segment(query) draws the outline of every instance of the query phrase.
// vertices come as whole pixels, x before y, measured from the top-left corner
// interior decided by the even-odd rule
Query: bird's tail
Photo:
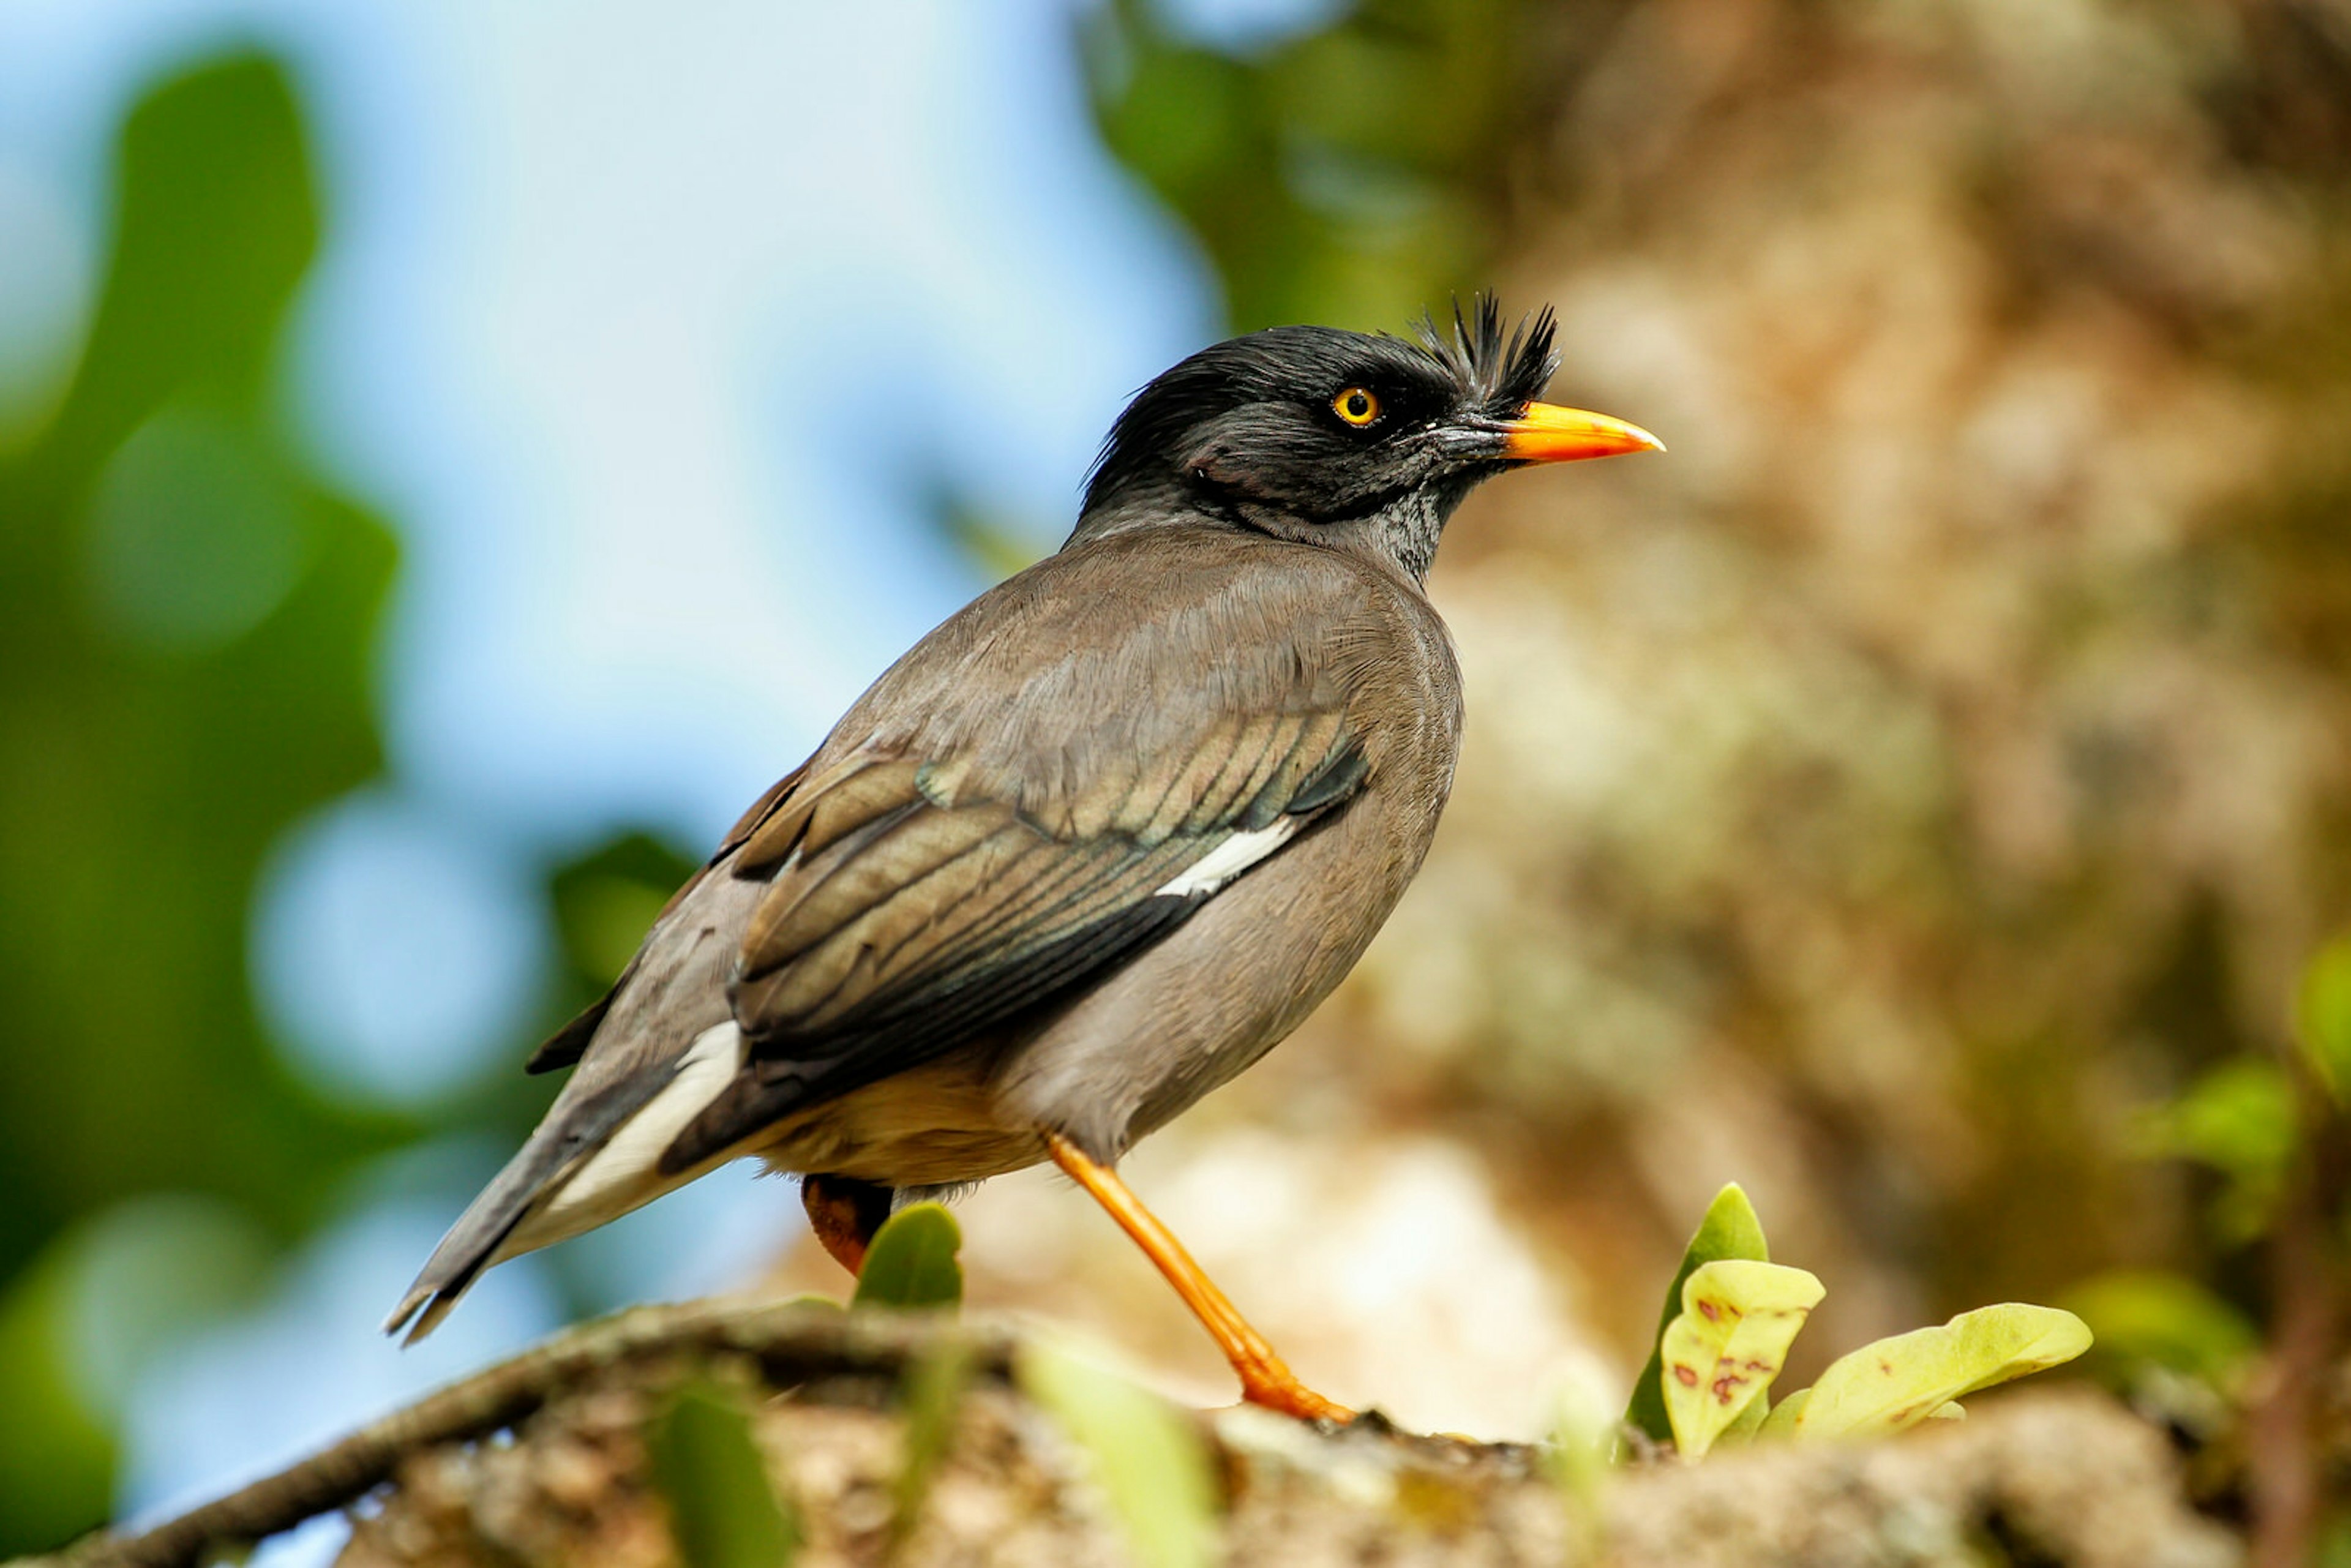
[[[413,1344],[432,1333],[486,1268],[509,1255],[502,1251],[562,1161],[543,1126],[474,1200],[446,1233],[404,1296],[382,1325],[387,1335],[407,1329],[404,1343]]]
[[[690,1121],[733,1080],[743,1060],[741,1034],[730,1020],[700,1034],[666,1077],[632,1076],[591,1091],[575,1081],[513,1158],[452,1226],[383,1326],[386,1334],[407,1329],[405,1343],[413,1344],[434,1331],[483,1271],[495,1264],[606,1223],[698,1176],[728,1155],[670,1175],[659,1170],[661,1155]]]

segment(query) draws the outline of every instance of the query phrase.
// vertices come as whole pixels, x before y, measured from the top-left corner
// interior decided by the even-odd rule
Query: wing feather
[[[1061,810],[1029,815],[962,758],[873,758],[832,768],[746,841],[746,862],[779,865],[747,928],[730,999],[750,1049],[746,1070],[664,1153],[664,1167],[682,1170],[751,1137],[780,1114],[911,1067],[1052,1003],[1170,932],[1217,891],[1295,836],[1267,831],[1288,816],[1300,830],[1345,804],[1368,771],[1339,711],[1219,715],[1187,750],[1144,763],[1130,753],[1099,761]]]

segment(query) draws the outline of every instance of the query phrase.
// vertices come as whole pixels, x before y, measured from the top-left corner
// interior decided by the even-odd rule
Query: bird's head
[[[1280,327],[1229,340],[1196,352],[1145,386],[1116,421],[1095,466],[1073,542],[1136,528],[1207,523],[1377,553],[1417,579],[1425,574],[1445,521],[1474,485],[1511,466],[1656,449],[1663,444],[1643,430],[1610,417],[1535,402],[1558,364],[1549,309],[1506,335],[1496,302],[1481,297],[1470,319],[1457,307],[1450,340],[1425,321],[1418,341],[1319,327]]]

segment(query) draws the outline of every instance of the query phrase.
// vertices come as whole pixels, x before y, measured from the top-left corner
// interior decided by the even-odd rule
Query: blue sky
[[[104,240],[104,158],[123,107],[154,74],[216,48],[258,43],[293,66],[330,204],[328,247],[299,306],[284,378],[289,418],[332,476],[395,522],[404,558],[381,701],[393,777],[294,833],[254,917],[264,1003],[310,1071],[330,1082],[391,1096],[427,1093],[505,1062],[544,936],[528,891],[532,862],[639,822],[704,842],[812,742],[888,659],[982,584],[924,520],[926,498],[946,483],[1050,549],[1069,525],[1084,465],[1126,393],[1216,330],[1214,284],[1181,232],[1100,152],[1088,123],[1071,38],[1076,0],[852,5],[412,3],[408,0],[24,0],[0,7],[0,225],[16,261],[0,269],[0,435],[53,385]],[[554,1297],[527,1263],[504,1270],[424,1352],[399,1355],[372,1329],[463,1194],[397,1168],[372,1176],[265,1307],[131,1387],[125,1506],[151,1511],[216,1490],[550,1326]],[[670,1201],[689,1210],[600,1244],[616,1294],[712,1289],[799,1229],[788,1194],[730,1174]],[[1178,9],[1204,34],[1244,45],[1329,13],[1313,0],[1194,0]],[[273,1554],[307,1562],[333,1544],[314,1532]],[[405,911],[360,940],[360,911]],[[453,1164],[478,1173],[505,1151],[477,1150]]]

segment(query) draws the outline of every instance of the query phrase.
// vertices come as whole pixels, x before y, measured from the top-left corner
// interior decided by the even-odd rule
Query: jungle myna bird
[[[1533,402],[1557,366],[1549,312],[1507,337],[1490,298],[1446,339],[1426,325],[1419,342],[1305,326],[1262,330],[1200,350],[1144,388],[1113,424],[1065,546],[980,597],[915,644],[856,702],[811,758],[765,793],[667,906],[610,993],[538,1051],[530,1070],[575,1069],[537,1131],[450,1230],[386,1325],[428,1333],[486,1267],[602,1224],[739,1155],[799,1175],[816,1235],[852,1272],[892,1206],[1051,1160],[1088,1190],[1153,1260],[1231,1359],[1249,1400],[1307,1417],[1348,1414],[1303,1386],[1113,1172],[1129,1147],[1253,1062],[1297,1026],[1358,959],[1420,864],[1448,792],[1463,713],[1458,667],[1422,584],[1449,515],[1478,483],[1511,466],[1659,448],[1655,437],[1621,421]]]

